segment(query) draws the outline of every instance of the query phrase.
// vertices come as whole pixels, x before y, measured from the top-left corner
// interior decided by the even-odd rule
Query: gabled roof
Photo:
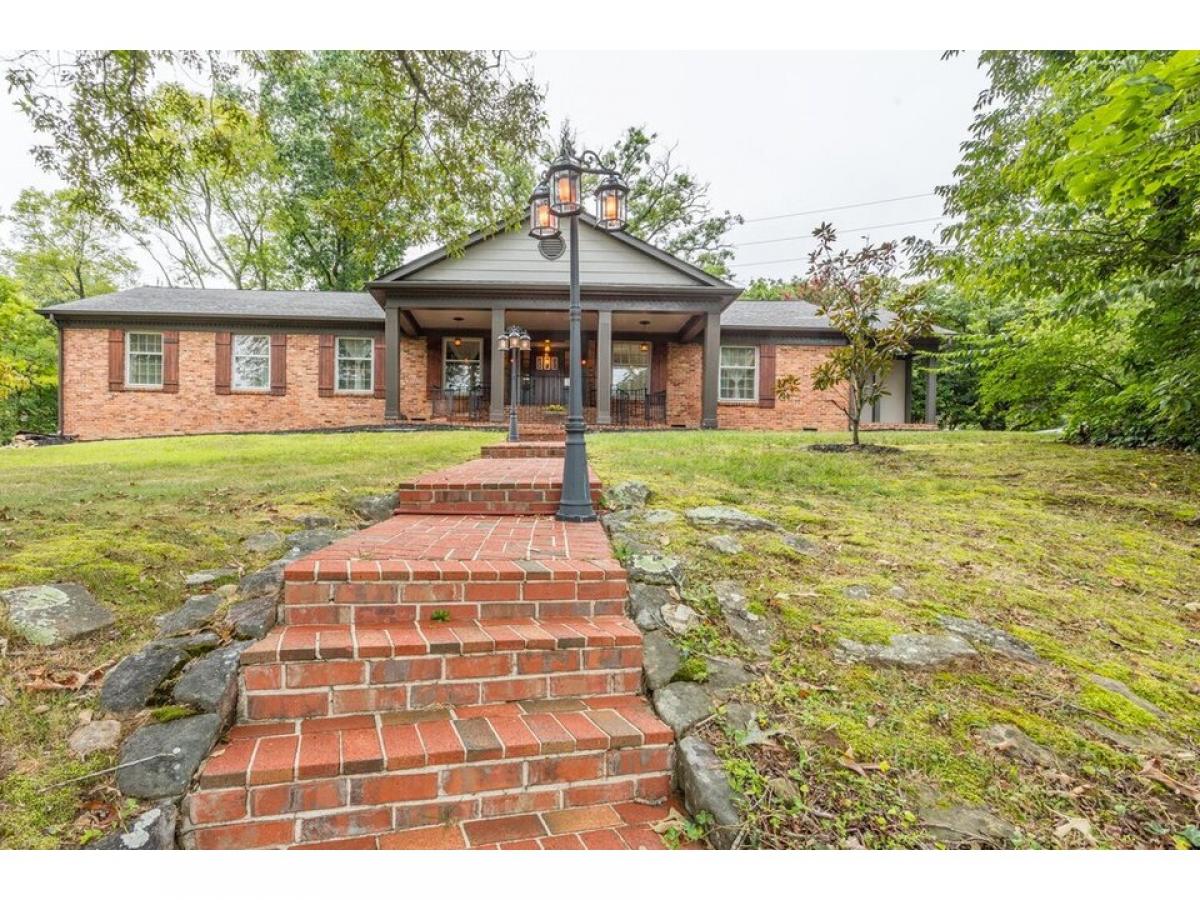
[[[127,290],[105,294],[43,308],[42,314],[65,318],[96,318],[133,316],[147,319],[234,318],[259,320],[360,322],[370,325],[383,322],[384,313],[367,292],[285,291],[180,288],[172,287],[142,286]]]
[[[585,212],[580,214],[580,224],[594,228],[596,234],[615,241],[646,256],[684,276],[693,284],[699,287],[724,289],[733,294],[740,293],[741,289],[708,273],[702,269],[623,231],[609,232],[596,228],[596,219],[591,215]],[[442,246],[376,278],[368,287],[382,287],[406,280],[436,264],[445,260],[469,254],[470,250],[485,241],[510,232],[523,231],[528,227],[529,219],[527,215],[519,221],[503,224],[479,230],[469,235],[462,247],[452,254],[448,246]],[[533,239],[529,239],[531,248],[537,245]]]

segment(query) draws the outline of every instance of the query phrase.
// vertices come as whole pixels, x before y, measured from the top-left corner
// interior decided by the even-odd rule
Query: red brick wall
[[[287,387],[283,397],[257,393],[215,394],[216,339],[212,331],[179,331],[179,393],[144,390],[109,391],[108,387],[107,330],[69,327],[64,330],[64,369],[62,376],[65,433],[88,439],[222,432],[273,431],[383,424],[383,398],[341,395],[319,398],[317,388],[318,355],[316,334],[289,334],[287,342]],[[424,395],[423,369],[420,394]]]
[[[426,339],[422,337],[414,338],[400,337],[400,415],[408,419],[428,419],[431,413],[428,385],[428,373],[429,357]]]
[[[821,430],[846,430],[846,416],[831,402],[841,391],[816,392],[811,387],[812,372],[825,359],[831,348],[823,346],[794,346],[776,345],[776,376],[796,375],[806,388],[799,398],[787,401],[777,400],[774,408],[761,408],[756,404],[721,403],[718,407],[719,428],[758,430],[796,430],[804,428],[815,428]],[[667,423],[699,428],[702,410],[702,346],[695,344],[670,344],[668,356],[667,401]]]

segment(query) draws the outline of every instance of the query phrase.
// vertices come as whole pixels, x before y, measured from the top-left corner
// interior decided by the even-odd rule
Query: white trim
[[[271,359],[271,339],[269,334],[250,332],[232,333],[230,343],[230,388],[232,392],[247,393],[262,393],[270,391],[272,382]],[[237,384],[237,339],[245,337],[263,337],[267,339],[267,349],[266,353],[267,367],[266,385],[258,386],[246,386]]]
[[[335,369],[334,374],[334,390],[335,394],[352,395],[366,395],[374,393],[375,348],[375,338],[346,335],[335,335],[334,358]],[[368,341],[370,348],[368,372],[369,378],[369,386],[365,388],[345,389],[340,387],[341,381],[340,375],[342,359],[340,352],[340,348],[342,340]],[[361,362],[362,357],[347,357]]]
[[[484,356],[484,339],[480,337],[459,337],[463,344],[474,343],[479,344],[479,382],[481,387],[484,383],[484,372],[483,368]],[[441,380],[442,390],[447,390],[447,367],[448,359],[447,348],[456,337],[443,337],[442,351]]]
[[[124,385],[126,389],[140,390],[151,390],[160,389],[164,386],[165,370],[165,342],[163,332],[159,331],[126,331],[124,337],[124,354],[125,358],[124,373]],[[160,361],[158,383],[132,383],[130,376],[130,366],[132,352],[130,346],[130,339],[132,335],[149,336],[156,336],[159,340],[159,349],[158,354]],[[150,356],[155,355],[144,351],[138,351],[140,355]]]
[[[755,345],[735,345],[720,345],[718,352],[718,403],[729,404],[756,404],[759,399],[760,359],[759,347]],[[720,355],[725,349],[752,350],[754,359],[752,384],[753,396],[748,398],[741,397],[735,398],[729,398],[721,396],[721,371],[726,367],[722,366]],[[731,366],[732,369],[745,370],[744,366]]]

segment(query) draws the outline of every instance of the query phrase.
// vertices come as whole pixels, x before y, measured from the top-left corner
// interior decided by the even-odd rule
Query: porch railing
[[[535,373],[521,377],[519,382],[518,417],[522,422],[555,423],[563,421],[568,400],[566,379],[552,373]],[[621,427],[646,427],[666,424],[666,391],[618,390],[612,392],[610,404],[612,424]],[[471,390],[430,389],[431,416],[435,419],[465,422],[488,422],[490,405],[490,386],[484,385]],[[592,424],[596,422],[596,387],[594,378],[586,376],[583,387],[584,413],[586,421]],[[505,390],[506,414],[509,390]]]

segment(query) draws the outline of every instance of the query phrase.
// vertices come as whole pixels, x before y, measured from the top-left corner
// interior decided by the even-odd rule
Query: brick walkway
[[[528,457],[484,447],[483,458],[402,484],[397,515],[287,566],[278,627],[242,655],[240,719],[201,770],[198,786],[185,801],[184,844],[191,847],[621,849],[662,847],[651,825],[669,814],[673,736],[640,694],[643,638],[626,614],[627,582],[599,524],[560,523],[540,513],[557,504],[562,462],[546,444],[530,444]],[[486,503],[486,515],[464,508]]]

